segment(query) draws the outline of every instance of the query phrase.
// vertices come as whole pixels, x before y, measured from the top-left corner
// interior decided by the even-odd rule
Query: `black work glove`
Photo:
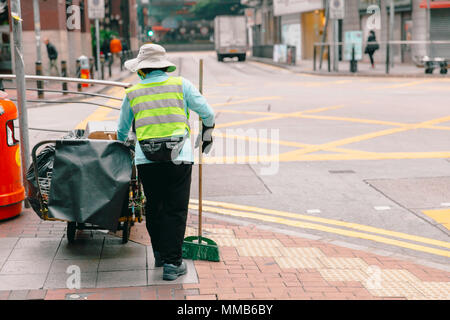
[[[213,142],[212,133],[215,126],[214,124],[212,127],[205,126],[202,122],[202,148],[202,153],[208,154],[210,151],[212,147]],[[200,143],[200,135],[198,135],[195,146],[195,148],[199,147]]]

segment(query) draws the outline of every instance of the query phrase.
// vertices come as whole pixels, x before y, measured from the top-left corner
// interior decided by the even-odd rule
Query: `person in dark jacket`
[[[50,42],[48,38],[47,37],[44,41],[46,45],[47,49],[48,57],[50,62],[49,69],[49,75],[51,75],[52,69],[56,69],[58,76],[60,75],[59,70],[57,64],[58,52],[54,45],[51,43]]]
[[[370,30],[370,33],[368,38],[367,43],[365,50],[365,53],[369,55],[370,60],[372,68],[375,68],[373,54],[374,56],[375,51],[379,49],[379,46],[376,40],[375,32],[372,30]]]

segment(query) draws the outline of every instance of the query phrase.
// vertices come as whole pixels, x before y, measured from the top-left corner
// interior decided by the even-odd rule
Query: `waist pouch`
[[[175,160],[178,156],[182,149],[186,140],[186,136],[181,137],[172,137],[160,138],[148,139],[140,141],[139,142],[141,149],[148,160],[158,162],[166,162]]]

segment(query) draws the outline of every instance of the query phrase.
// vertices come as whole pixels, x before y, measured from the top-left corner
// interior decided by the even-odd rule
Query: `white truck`
[[[245,61],[248,47],[247,42],[247,35],[246,20],[245,16],[231,16],[216,16],[214,23],[215,29],[214,31],[215,45],[218,61],[223,61],[227,57],[231,58],[233,57],[237,57],[239,61]]]

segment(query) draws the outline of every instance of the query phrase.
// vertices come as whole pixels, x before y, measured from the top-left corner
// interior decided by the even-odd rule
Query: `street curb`
[[[431,74],[382,74],[362,73],[340,72],[313,71],[304,70],[300,71],[294,70],[291,66],[275,62],[265,58],[251,57],[247,57],[248,60],[278,67],[288,70],[294,73],[301,74],[331,77],[341,76],[346,77],[353,77],[386,78],[426,78],[439,79],[441,78],[450,79],[449,75]]]
[[[212,219],[220,220],[235,224],[247,226],[251,225],[258,229],[280,233],[284,234],[308,239],[318,241],[322,241],[334,245],[344,247],[348,249],[357,250],[379,255],[407,261],[428,267],[437,269],[443,271],[450,272],[450,266],[441,263],[430,261],[424,259],[411,256],[373,247],[363,245],[359,245],[341,240],[327,238],[311,234],[305,233],[304,230],[300,231],[292,230],[270,225],[259,226],[255,224],[257,221],[253,222],[229,217],[224,217],[218,214],[213,213],[203,212],[203,215]],[[190,214],[198,214],[195,212],[190,212]]]

